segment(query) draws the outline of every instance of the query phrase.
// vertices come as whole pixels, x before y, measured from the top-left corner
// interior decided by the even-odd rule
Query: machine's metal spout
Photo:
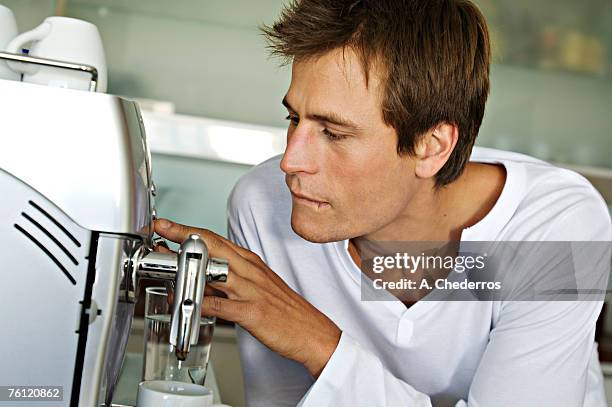
[[[197,344],[199,333],[201,301],[203,297],[206,280],[206,266],[208,262],[208,249],[202,238],[196,234],[192,234],[182,243],[179,249],[173,305],[170,338],[170,343],[176,348],[176,354],[179,359],[188,353],[191,345]]]
[[[151,252],[139,255],[139,259],[135,260],[138,278],[148,278],[165,281],[167,289],[171,286],[173,293],[167,292],[173,297],[172,306],[170,343],[174,346],[177,359],[185,360],[190,350],[191,345],[197,344],[198,340],[201,315],[201,308],[206,281],[226,281],[229,267],[225,259],[209,258],[208,249],[203,239],[198,234],[192,234],[181,244],[178,253],[170,252],[165,253],[157,252]]]

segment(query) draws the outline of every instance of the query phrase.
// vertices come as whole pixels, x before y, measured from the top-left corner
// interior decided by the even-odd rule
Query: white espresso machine
[[[151,160],[142,119],[136,102],[101,93],[56,88],[0,79],[0,398],[7,400],[9,388],[18,388],[19,405],[70,406],[109,406],[125,354],[140,278],[162,279],[174,292],[170,343],[175,346],[177,357],[184,356],[197,341],[200,307],[206,281],[226,281],[228,266],[224,260],[209,258],[206,244],[195,234],[183,242],[177,254],[153,252],[152,225],[155,215]],[[0,52],[0,58],[29,63],[84,70],[92,73],[92,89],[95,89],[96,69]]]

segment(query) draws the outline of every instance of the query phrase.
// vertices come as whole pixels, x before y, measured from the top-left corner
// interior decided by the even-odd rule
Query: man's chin
[[[347,238],[335,231],[329,231],[323,226],[313,222],[295,221],[292,216],[291,225],[292,229],[297,235],[306,240],[313,243],[327,243],[339,241],[346,239]]]

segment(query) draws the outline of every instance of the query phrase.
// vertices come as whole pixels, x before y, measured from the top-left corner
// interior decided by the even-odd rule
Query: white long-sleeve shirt
[[[247,403],[249,407],[299,406],[310,407],[339,406],[486,406],[606,406],[602,376],[594,340],[595,323],[602,305],[602,301],[472,301],[466,302],[420,301],[408,308],[400,301],[361,301],[361,271],[353,262],[347,250],[348,241],[319,244],[306,241],[294,233],[290,226],[291,200],[277,157],[255,167],[236,184],[228,203],[229,235],[234,242],[255,252],[291,287],[336,323],[342,332],[338,346],[316,382],[302,365],[277,355],[241,328],[237,328]],[[475,147],[471,161],[503,164],[506,170],[506,183],[496,204],[482,220],[462,233],[461,241],[612,241],[612,229],[609,214],[601,197],[587,181],[576,173],[558,168],[524,155]]]

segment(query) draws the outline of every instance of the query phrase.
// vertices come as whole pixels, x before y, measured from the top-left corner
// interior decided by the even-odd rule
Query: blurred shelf
[[[249,165],[255,165],[269,158],[283,153],[286,145],[286,129],[278,127],[265,126],[191,116],[143,111],[142,113],[150,148],[153,153]],[[601,194],[607,203],[612,203],[612,168],[595,167],[562,163],[551,164],[575,171],[586,177]]]
[[[249,165],[254,165],[274,156],[283,153],[286,143],[286,129],[252,124],[183,115],[154,113],[149,111],[143,111],[142,113],[150,149],[152,153],[203,159]]]

